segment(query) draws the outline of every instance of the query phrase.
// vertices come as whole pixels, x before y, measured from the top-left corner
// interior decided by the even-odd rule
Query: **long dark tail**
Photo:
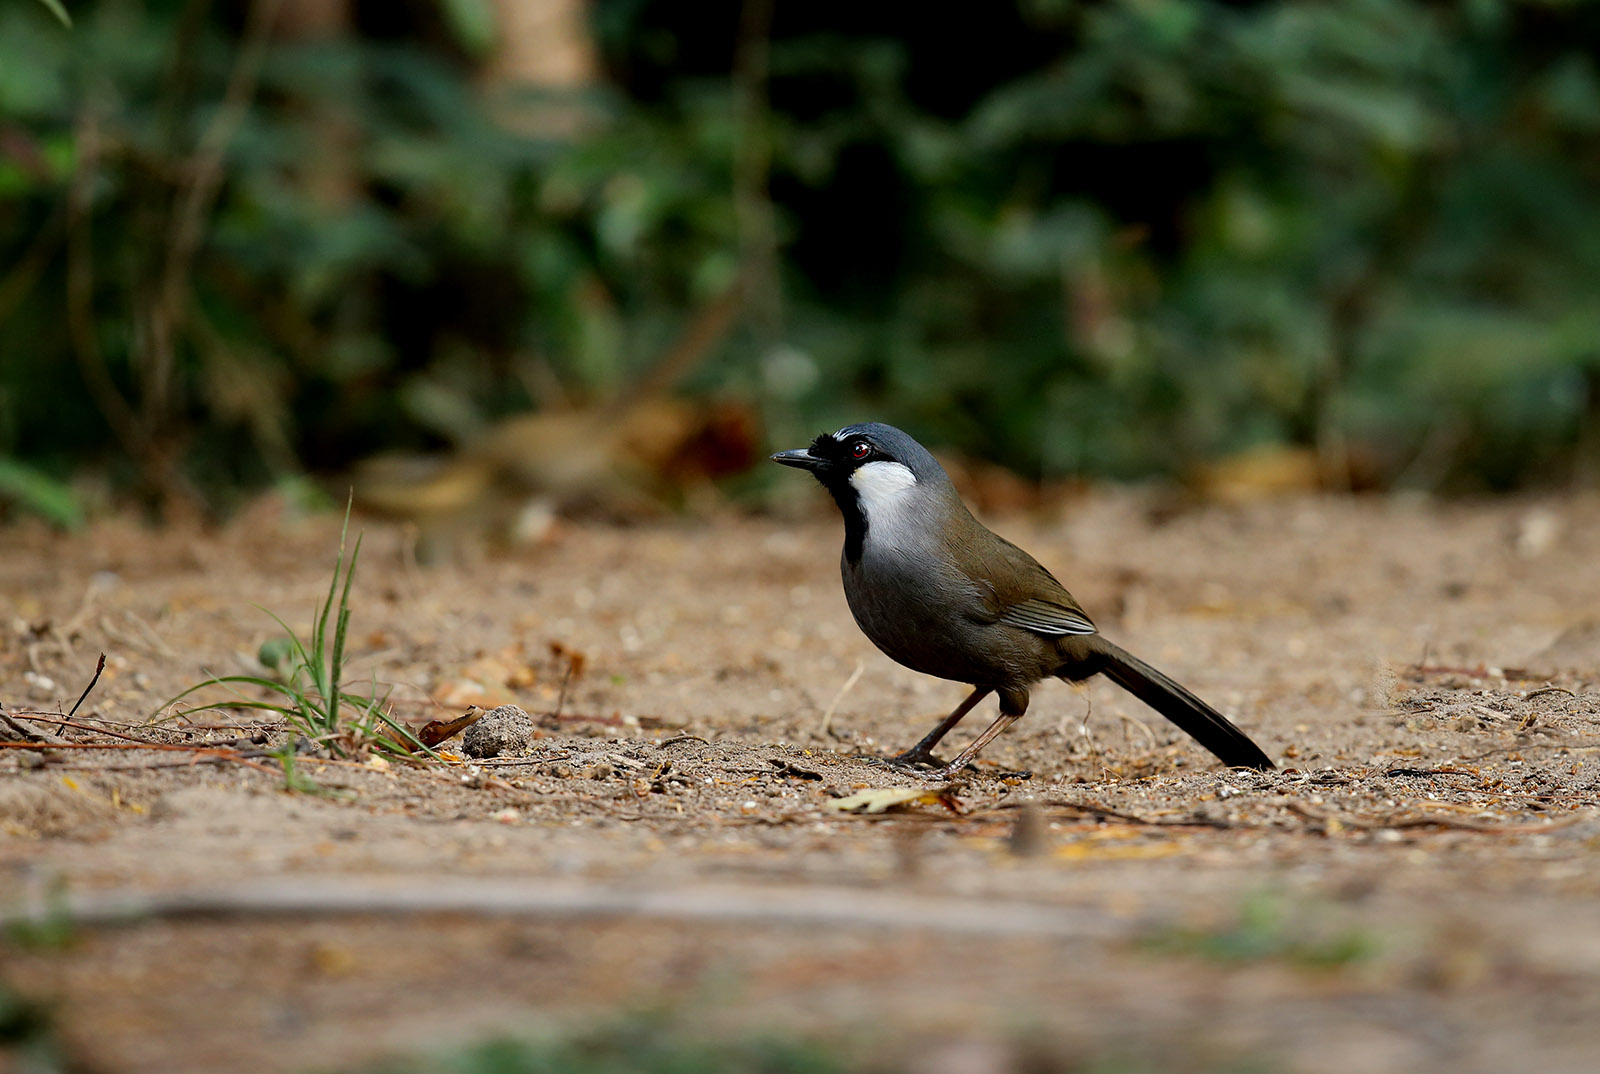
[[[1100,671],[1179,727],[1228,766],[1267,770],[1276,767],[1266,754],[1234,724],[1178,682],[1102,637],[1096,637],[1096,655],[1100,657]]]

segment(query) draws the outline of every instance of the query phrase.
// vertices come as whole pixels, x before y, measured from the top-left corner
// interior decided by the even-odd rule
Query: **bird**
[[[771,461],[809,471],[833,497],[845,521],[841,571],[846,600],[860,630],[887,656],[912,670],[969,685],[973,691],[916,745],[886,761],[900,767],[934,770],[930,778],[950,779],[1026,712],[1033,686],[1050,677],[1077,683],[1101,673],[1179,727],[1228,766],[1270,771],[1274,762],[1232,722],[1184,686],[1104,637],[1073,595],[1030,554],[983,526],[969,511],[942,466],[925,447],[899,428],[876,422],[850,425],[816,437],[809,447],[775,452]],[[946,765],[933,754],[936,745],[990,693],[998,695],[999,716]]]

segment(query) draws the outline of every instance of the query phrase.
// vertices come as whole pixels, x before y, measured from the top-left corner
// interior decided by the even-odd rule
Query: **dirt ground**
[[[1600,1047],[1600,625],[1600,499],[1568,496],[1460,505],[1405,498],[1298,498],[1231,507],[1114,488],[1075,495],[1036,515],[991,520],[1063,578],[1107,633],[1229,712],[1282,766],[1270,775],[1228,771],[1110,683],[1040,686],[1029,714],[945,794],[879,814],[846,814],[833,804],[863,789],[922,785],[862,757],[907,747],[964,695],[964,687],[912,674],[877,654],[852,625],[836,576],[840,528],[830,506],[807,498],[789,517],[559,528],[539,546],[418,569],[401,532],[369,521],[352,595],[352,681],[393,684],[396,713],[413,723],[510,701],[535,716],[535,739],[515,756],[422,767],[299,761],[323,794],[286,792],[279,762],[249,753],[259,714],[208,711],[144,726],[164,701],[208,675],[249,672],[277,614],[304,630],[328,584],[339,520],[295,518],[266,501],[220,532],[156,532],[112,522],[70,539],[23,525],[0,536],[0,700],[8,712],[70,708],[104,650],[109,661],[75,724],[30,724],[73,743],[232,743],[228,756],[133,749],[0,749],[0,910],[15,926],[0,944],[0,985],[53,1007],[57,1035],[75,1070],[137,1072],[334,1070],[501,1034],[555,1033],[647,1008],[704,1034],[770,1034],[830,1040],[878,1068],[970,1074],[1018,1070],[1591,1071]],[[65,942],[16,920],[80,916]],[[987,706],[956,734],[958,744],[988,722]]]

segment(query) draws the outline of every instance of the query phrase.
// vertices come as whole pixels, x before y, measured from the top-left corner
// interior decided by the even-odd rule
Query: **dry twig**
[[[818,730],[818,735],[825,737],[833,737],[831,725],[834,714],[842,700],[859,679],[864,671],[864,662],[858,659],[853,670],[838,691],[824,712]]]
[[[665,887],[518,878],[395,879],[388,876],[303,876],[254,878],[245,883],[184,889],[153,894],[134,891],[67,895],[64,910],[70,920],[83,925],[128,925],[155,919],[188,919],[408,915],[449,913],[563,919],[659,919],[703,922],[715,925],[770,925],[803,928],[821,926],[970,935],[1068,939],[1111,939],[1131,934],[1141,927],[1137,919],[1119,918],[1093,909],[1008,900],[954,898],[848,888],[737,885]],[[0,926],[35,920],[62,909],[41,907],[0,918]]]
[[[1547,823],[1512,825],[1495,824],[1439,814],[1394,816],[1370,819],[1344,814],[1338,815],[1322,813],[1298,801],[1291,800],[1284,803],[1284,807],[1290,811],[1324,825],[1325,830],[1335,830],[1340,826],[1361,830],[1375,830],[1438,827],[1494,834],[1518,834],[1539,833],[1570,825],[1582,818],[1572,817]]]
[[[90,681],[67,714],[68,717],[75,716],[79,708],[98,682],[104,670],[106,663],[106,654],[102,651],[99,655],[96,668]]]
[[[0,711],[0,724],[3,724],[22,739],[24,743],[35,744],[56,745],[63,744],[66,740],[62,739],[57,736],[32,728],[3,711]]]

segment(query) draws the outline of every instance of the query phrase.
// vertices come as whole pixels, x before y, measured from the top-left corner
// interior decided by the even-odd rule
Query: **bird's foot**
[[[875,756],[864,758],[869,763],[877,766],[916,770],[935,769],[944,769],[948,767],[947,763],[928,750],[918,750],[914,748],[886,758]]]
[[[918,775],[931,782],[939,782],[966,781],[981,774],[978,766],[974,762],[957,760],[949,763],[940,762],[935,758],[929,757],[932,763],[907,767],[915,767]],[[989,777],[1002,782],[1018,782],[1032,779],[1033,773],[1029,770],[995,770],[988,773]],[[893,763],[895,759],[885,759],[882,763]]]
[[[964,763],[952,763],[930,769],[919,769],[918,774],[930,782],[967,782],[981,774],[977,765],[971,762]],[[1033,774],[1030,770],[1002,771],[988,771],[988,778],[1008,783],[1013,783],[1032,779]]]
[[[929,753],[917,754],[909,751],[893,758],[884,759],[881,763],[914,772],[921,779],[929,783],[947,783],[966,780],[969,776],[976,773],[976,767],[967,761],[946,762]]]

